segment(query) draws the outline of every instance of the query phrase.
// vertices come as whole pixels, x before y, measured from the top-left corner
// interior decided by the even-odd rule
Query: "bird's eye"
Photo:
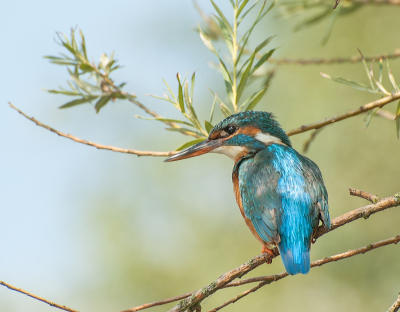
[[[230,125],[226,128],[226,132],[230,135],[231,135],[236,131],[236,127],[232,125]]]

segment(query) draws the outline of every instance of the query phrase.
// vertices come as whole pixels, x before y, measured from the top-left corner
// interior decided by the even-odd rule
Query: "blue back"
[[[290,147],[276,144],[272,144],[253,156],[246,157],[235,166],[239,176],[239,186],[244,212],[247,218],[251,220],[259,236],[266,242],[274,242],[278,245],[285,268],[289,274],[308,273],[310,266],[310,245],[313,231],[318,225],[320,218],[326,227],[330,229],[330,221],[328,209],[328,196],[319,169],[312,161],[298,153]]]

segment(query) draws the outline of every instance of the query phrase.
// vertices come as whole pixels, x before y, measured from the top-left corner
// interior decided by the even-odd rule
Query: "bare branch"
[[[361,55],[356,55],[351,57],[346,58],[340,57],[331,58],[303,59],[283,58],[279,59],[275,58],[271,58],[267,61],[270,63],[280,65],[318,65],[325,64],[329,65],[333,64],[350,63],[355,63],[363,61]],[[400,57],[400,49],[396,49],[393,53],[389,54],[384,54],[376,56],[367,57],[363,58],[368,62],[372,62],[374,59],[378,59],[381,57],[390,59],[394,59]]]
[[[374,204],[378,202],[379,201],[379,197],[375,195],[370,194],[364,191],[354,189],[350,188],[349,189],[350,195],[359,197],[367,200],[373,203]]]
[[[395,115],[389,111],[381,109],[380,109],[376,112],[376,116],[377,115],[383,118],[393,121],[395,121],[396,117],[396,115]]]
[[[336,122],[358,115],[366,111],[373,109],[377,107],[382,107],[396,100],[400,99],[400,92],[396,92],[388,96],[382,98],[378,100],[363,105],[356,109],[348,111],[348,112],[331,117],[318,122],[312,123],[307,125],[303,125],[298,128],[290,130],[286,132],[289,136],[305,132],[310,130],[317,129]]]
[[[365,253],[378,248],[392,244],[397,244],[400,240],[400,235],[389,239],[383,240],[373,244],[353,250],[350,250],[346,252],[328,257],[315,261],[311,263],[311,268],[324,265],[331,262],[335,262],[341,260],[357,255]],[[207,312],[216,312],[230,304],[234,303],[239,300],[251,293],[270,283],[275,282],[288,276],[288,272],[282,272],[282,273],[274,275],[260,277],[246,280],[247,281],[255,282],[256,281],[262,281],[262,282],[240,294],[234,298],[215,308]],[[397,303],[397,310],[400,305],[400,295],[399,298],[392,307]],[[398,311],[396,310],[389,310],[390,311]],[[244,282],[239,285],[245,284]]]
[[[395,312],[399,311],[400,307],[400,292],[399,295],[397,299],[389,309],[387,312]]]
[[[173,155],[177,152],[169,151],[171,152],[162,152],[144,151],[128,149],[118,148],[120,147],[107,146],[100,144],[95,143],[81,139],[70,134],[66,134],[59,131],[51,127],[44,124],[32,117],[30,117],[20,110],[14,106],[9,101],[9,105],[25,117],[33,122],[37,125],[55,133],[61,136],[69,139],[75,142],[80,143],[87,145],[97,147],[95,148],[109,150],[116,152],[132,154],[139,156],[168,156]]]
[[[10,289],[26,295],[33,298],[46,303],[50,305],[51,306],[67,311],[72,312],[79,312],[79,311],[66,307],[50,301],[48,300],[35,295],[28,292],[19,288],[13,286],[2,281],[0,281],[0,285],[2,285]]]
[[[186,296],[184,300],[182,301],[172,309],[169,311],[184,311],[200,304],[204,299],[222,288],[238,286],[245,284],[259,281],[258,278],[243,279],[243,280],[232,282],[236,278],[241,277],[265,262],[274,258],[268,254],[260,254],[250,260],[246,263],[222,275],[216,280],[199,290],[185,294],[179,297]],[[341,226],[361,218],[367,218],[372,214],[382,211],[389,208],[399,206],[400,204],[400,193],[398,193],[393,196],[381,199],[376,203],[359,208],[342,215],[332,220],[331,225],[331,230],[327,231],[323,225],[320,225],[314,237],[315,239],[320,237],[326,233],[334,230]],[[158,302],[144,305],[130,309],[125,310],[122,312],[132,312],[137,311],[154,306],[163,304],[165,303]],[[283,278],[282,276],[288,273],[285,272],[274,276],[276,280]],[[166,303],[176,301],[178,297],[163,300]],[[279,254],[278,250],[274,248],[275,257]]]

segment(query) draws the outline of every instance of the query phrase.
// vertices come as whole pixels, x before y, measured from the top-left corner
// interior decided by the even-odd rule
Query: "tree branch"
[[[357,255],[365,253],[378,248],[392,244],[397,244],[400,240],[400,235],[389,239],[383,240],[373,244],[353,250],[350,250],[346,252],[328,257],[315,261],[311,263],[311,268],[324,265],[331,262],[335,262],[341,260]],[[251,282],[262,281],[262,282],[240,294],[234,298],[215,308],[207,312],[216,312],[230,304],[234,303],[239,300],[251,293],[256,291],[262,287],[271,283],[275,282],[288,276],[289,274],[286,272],[282,272],[282,273],[274,275],[260,277],[246,280]],[[394,304],[398,303],[400,306],[400,297]],[[241,283],[242,285],[246,283]]]
[[[346,58],[341,57],[329,58],[305,59],[282,58],[280,59],[275,58],[271,58],[267,61],[270,63],[280,65],[318,65],[325,64],[329,65],[333,64],[350,63],[362,62],[362,58],[359,54],[354,56]],[[389,54],[385,54],[363,58],[368,62],[372,62],[375,59],[383,58],[392,59],[400,57],[400,49],[396,49],[393,53]],[[355,1],[350,1],[353,2]]]
[[[185,299],[169,311],[184,311],[198,305],[206,298],[222,288],[238,286],[259,281],[258,278],[245,279],[240,281],[232,282],[235,278],[241,277],[265,262],[274,258],[280,253],[274,248],[275,257],[268,254],[261,254],[253,258],[246,263],[222,275],[216,280],[199,290],[177,297],[151,303],[125,310],[122,312],[132,312],[167,303],[179,300],[178,298],[185,296]],[[326,233],[334,230],[341,226],[361,218],[367,219],[370,215],[392,207],[400,206],[400,192],[393,196],[381,199],[376,203],[359,208],[342,215],[332,220],[331,225],[331,230],[328,232],[322,224],[318,229],[314,237],[315,239],[320,237]]]
[[[397,299],[389,309],[387,312],[395,312],[399,311],[400,307],[400,292],[399,295]]]
[[[51,306],[67,311],[72,312],[79,312],[79,311],[66,307],[50,301],[48,300],[35,295],[28,292],[19,288],[13,286],[2,281],[0,281],[0,285],[2,285],[10,289],[26,295],[33,298],[46,303],[50,305]]]
[[[363,191],[350,188],[349,189],[350,195],[359,197],[367,200],[373,203],[374,204],[378,202],[379,201],[379,197],[375,195],[373,195]]]
[[[162,152],[144,151],[128,149],[118,148],[120,147],[107,146],[89,141],[84,140],[74,136],[70,134],[66,134],[59,131],[51,127],[44,124],[32,117],[30,117],[20,110],[14,106],[9,101],[9,105],[25,117],[33,122],[38,126],[42,127],[59,135],[60,136],[67,138],[75,142],[80,143],[87,145],[97,147],[95,148],[109,150],[116,152],[132,154],[139,156],[170,156],[176,153],[172,151],[170,152]]]
[[[352,117],[377,107],[382,107],[396,100],[400,99],[400,92],[395,92],[388,96],[384,97],[380,99],[366,104],[361,106],[357,109],[351,110],[347,112],[328,118],[324,120],[306,125],[303,125],[298,128],[287,131],[287,133],[289,136],[297,134],[308,131],[314,129],[318,129],[330,124]]]

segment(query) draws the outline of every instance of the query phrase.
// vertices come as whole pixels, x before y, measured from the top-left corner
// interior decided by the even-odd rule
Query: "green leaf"
[[[62,94],[70,96],[78,96],[82,95],[81,93],[69,91],[63,90],[44,90],[50,93],[58,94]]]
[[[100,109],[104,106],[111,100],[112,96],[113,95],[107,95],[102,97],[97,101],[97,102],[95,106],[96,113],[99,113]]]
[[[313,25],[323,20],[328,17],[332,12],[333,14],[331,6],[327,6],[325,10],[319,14],[316,15],[310,18],[305,20],[297,25],[294,30],[297,31],[298,31],[306,27],[312,26]]]
[[[257,0],[246,12],[242,15],[238,21],[238,27],[242,21],[246,16],[249,12],[251,12],[253,8],[257,5],[260,0]],[[240,13],[241,13],[244,8],[243,4],[241,7],[241,11],[240,9],[239,7]],[[243,5],[243,9],[242,7]],[[239,17],[239,14],[238,15]]]
[[[400,139],[400,99],[397,105],[396,111],[395,113],[396,117],[395,121],[396,125],[397,138]]]
[[[333,10],[332,14],[331,14],[327,28],[326,28],[324,36],[322,40],[322,45],[325,45],[328,41],[332,32],[333,28],[334,25],[337,20],[337,19],[341,12],[342,6],[338,6],[335,10]]]
[[[190,100],[189,95],[188,86],[188,82],[186,82],[185,85],[184,94],[187,110],[186,112],[189,119],[193,124],[195,127],[201,131],[203,131],[203,130],[199,121],[198,120],[197,116]]]
[[[79,99],[71,101],[59,107],[61,109],[67,108],[78,105],[93,101],[94,100],[98,98],[100,96],[88,96],[90,97],[86,97]]]
[[[212,106],[210,115],[210,119],[209,122],[211,123],[212,121],[215,108],[215,106],[217,99],[217,94],[214,95],[214,100]]]
[[[253,98],[248,105],[245,110],[246,111],[252,110],[258,103],[263,97],[266,92],[268,88],[268,86],[266,86],[256,93],[255,93]]]
[[[196,131],[185,128],[177,128],[171,127],[169,128],[165,128],[165,130],[174,132],[178,132],[189,135],[193,136],[197,136],[205,138],[205,135]]]
[[[223,62],[220,62],[220,65],[221,69],[225,84],[226,92],[231,103],[234,103],[232,88],[232,83],[231,78],[225,65]]]
[[[211,2],[213,5],[215,9],[225,25],[231,35],[232,37],[233,35],[233,31],[230,24],[222,12],[219,8],[214,2],[215,1],[211,0]]]
[[[82,31],[80,29],[79,32],[80,30],[81,41],[81,45],[83,54],[86,60],[88,60],[87,55],[85,40],[85,38]]]
[[[263,49],[263,48],[269,44],[274,37],[276,37],[276,35],[272,36],[271,36],[264,40],[261,44],[257,46],[256,50],[256,54],[257,53]]]
[[[236,103],[238,103],[240,100],[242,94],[246,85],[248,77],[249,77],[250,73],[253,63],[255,55],[255,52],[253,52],[249,59],[249,63],[248,63],[247,67],[242,75],[240,82],[237,89]]]
[[[204,121],[205,125],[205,128],[207,132],[207,133],[211,133],[209,132],[213,129],[213,125],[208,121],[206,120]]]
[[[244,0],[240,6],[237,12],[237,16],[240,16],[241,13],[247,4],[248,4],[249,0]]]
[[[338,82],[347,85],[351,87],[359,90],[366,91],[373,93],[380,93],[380,92],[373,89],[363,84],[362,84],[352,81],[342,78],[338,77],[334,77],[323,73],[320,73],[322,77],[330,79],[336,82]]]
[[[86,72],[90,72],[94,71],[93,67],[87,64],[81,64],[80,63],[79,68],[82,70]]]
[[[233,47],[232,38],[229,32],[224,23],[220,18],[216,17],[219,23],[219,24],[223,38],[228,48],[228,49],[232,56],[233,54]]]
[[[268,60],[276,49],[272,49],[270,50],[264,54],[261,58],[251,70],[249,74],[250,76],[255,71]]]
[[[210,39],[205,35],[200,27],[200,25],[198,25],[198,26],[200,37],[203,42],[209,50],[218,56],[218,55]]]
[[[174,100],[175,102],[174,106],[179,109],[179,104],[173,92],[172,91],[172,90],[168,84],[164,79],[162,79],[165,85],[167,86],[168,92]]]
[[[185,143],[176,149],[176,151],[180,151],[194,145],[204,141],[204,139],[195,139],[197,140],[190,141]]]
[[[220,107],[222,112],[225,117],[225,118],[230,116],[231,115],[232,115],[231,111],[229,109],[224,103],[220,101]]]
[[[193,95],[194,91],[195,79],[195,72],[194,72],[191,79],[191,94],[190,96],[192,104],[193,102]]]
[[[382,56],[379,61],[379,83],[382,83],[383,75],[382,76],[383,70],[383,61]]]
[[[148,95],[148,96],[162,100],[169,102],[175,105],[176,103],[170,99],[168,98],[164,98],[159,96],[153,95]]]
[[[362,58],[362,62],[364,66],[366,72],[369,80],[370,81],[371,89],[375,89],[372,79],[373,77],[373,72],[369,72],[371,71],[369,70],[367,64],[363,55],[359,49],[358,50]]]
[[[183,94],[182,85],[181,85],[179,73],[177,75],[178,84],[179,84],[178,92],[178,96],[179,106],[182,113],[185,113],[185,107],[184,103]]]
[[[395,91],[399,92],[399,89],[396,83],[393,75],[389,65],[389,61],[390,60],[386,59],[387,63],[387,68],[390,81]]]
[[[175,119],[161,118],[150,118],[144,117],[137,115],[134,116],[137,118],[147,120],[154,121],[152,120],[159,121],[166,123],[175,123],[184,124],[189,126],[193,126],[193,125],[187,122]]]
[[[368,119],[364,129],[366,129],[370,123],[373,117],[380,108],[379,107],[375,109],[370,115]]]

